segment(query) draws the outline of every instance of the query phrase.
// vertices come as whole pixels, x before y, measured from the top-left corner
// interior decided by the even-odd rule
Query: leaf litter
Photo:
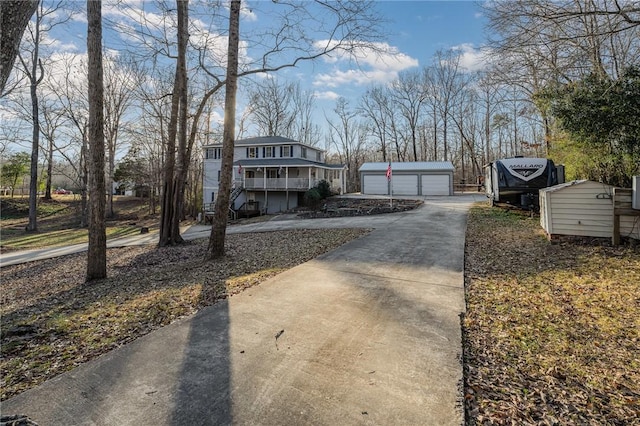
[[[467,308],[463,322],[466,425],[505,424],[532,425],[640,425],[640,251],[637,245],[613,247],[602,241],[547,241],[536,217],[482,206],[473,208],[469,216],[466,240],[465,277]]]
[[[205,259],[208,239],[198,240],[174,247],[137,246],[108,250],[108,278],[85,283],[86,253],[77,254],[2,268],[0,272],[0,314],[2,318],[2,350],[0,356],[0,399],[5,400],[113,349],[132,341],[154,330],[258,284],[279,273],[362,236],[370,231],[366,229],[303,230],[227,235],[224,258],[209,261]]]

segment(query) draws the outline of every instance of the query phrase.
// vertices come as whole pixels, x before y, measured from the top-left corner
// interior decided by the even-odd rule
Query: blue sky
[[[304,64],[297,68],[285,70],[272,77],[282,81],[299,81],[303,89],[314,92],[317,98],[318,116],[323,120],[325,114],[330,115],[337,97],[342,96],[348,99],[351,105],[355,106],[361,94],[372,84],[386,84],[393,80],[401,71],[416,70],[431,63],[436,50],[454,48],[461,52],[461,65],[474,70],[479,66],[479,49],[484,41],[484,20],[478,3],[474,1],[425,1],[377,1],[376,6],[387,22],[384,27],[385,38],[379,45],[388,52],[381,58],[365,54],[358,67],[346,58],[336,57],[321,59],[313,64]],[[132,25],[137,14],[144,14],[149,21],[160,25],[173,16],[164,17],[153,8],[155,3],[144,0],[105,0],[102,13],[105,18],[105,46],[116,51],[130,43],[124,31],[116,32],[112,25]],[[62,51],[80,56],[84,55],[86,50],[86,19],[84,15],[85,2],[71,2],[77,10],[67,24],[55,28],[49,36],[52,51]],[[253,26],[268,25],[269,20],[268,12],[273,3],[263,0],[245,0],[241,28],[249,29]],[[192,41],[204,35],[214,40],[213,44],[223,53],[226,49],[226,38],[218,36],[215,27],[206,24],[206,14],[197,15],[198,0],[192,0],[193,11],[191,18],[202,29],[200,34],[192,33]],[[253,6],[257,12],[248,10]],[[241,99],[239,109],[243,108]],[[173,64],[167,63],[172,70]]]

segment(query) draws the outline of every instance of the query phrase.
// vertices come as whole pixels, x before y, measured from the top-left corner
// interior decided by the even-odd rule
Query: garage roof
[[[449,161],[444,161],[440,162],[391,162],[392,171],[414,171],[418,172],[423,171],[454,171],[454,165]],[[360,172],[386,172],[389,163],[383,162],[370,162],[368,163],[364,163],[359,169]]]

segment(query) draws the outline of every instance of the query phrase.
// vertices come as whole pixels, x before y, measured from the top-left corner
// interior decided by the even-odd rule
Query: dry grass
[[[182,317],[192,314],[201,308],[264,281],[282,271],[304,262],[362,235],[369,231],[358,229],[337,229],[333,230],[301,230],[233,235],[227,235],[226,257],[213,261],[204,261],[207,240],[200,240],[174,248],[133,247],[108,250],[108,278],[85,284],[86,254],[79,254],[4,268],[0,270],[2,330],[2,355],[0,359],[1,399],[7,399],[48,379]]]
[[[487,207],[475,207],[470,213],[467,232],[466,263],[467,309],[463,324],[465,355],[465,398],[468,424],[548,424],[627,425],[640,424],[640,251],[637,247],[611,247],[601,242],[547,242],[539,225],[539,219]]]

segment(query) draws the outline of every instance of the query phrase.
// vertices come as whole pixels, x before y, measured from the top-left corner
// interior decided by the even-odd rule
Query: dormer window
[[[303,158],[307,158],[307,148],[305,147],[301,147],[301,157]]]
[[[271,146],[266,146],[268,147],[263,147],[263,153],[264,158],[271,158],[275,157],[275,148]]]
[[[248,147],[247,150],[247,158],[258,158],[258,151],[257,147]]]

